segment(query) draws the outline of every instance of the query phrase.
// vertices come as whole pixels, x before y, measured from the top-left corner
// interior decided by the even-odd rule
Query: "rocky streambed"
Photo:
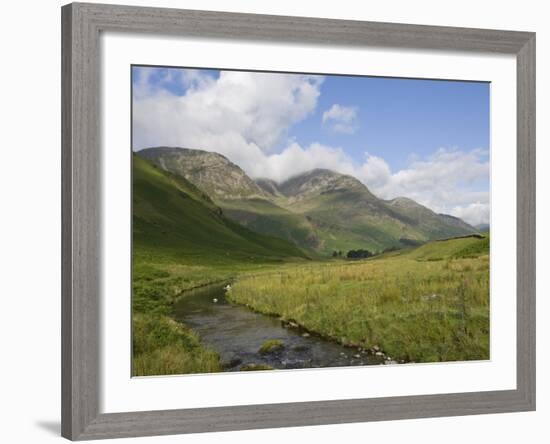
[[[390,363],[380,350],[365,350],[355,347],[347,347],[304,330],[299,325],[255,312],[244,306],[233,304],[226,299],[224,285],[217,284],[188,292],[174,305],[174,317],[184,323],[199,334],[202,342],[217,351],[221,358],[225,371],[232,371],[264,369],[292,369],[368,365]]]

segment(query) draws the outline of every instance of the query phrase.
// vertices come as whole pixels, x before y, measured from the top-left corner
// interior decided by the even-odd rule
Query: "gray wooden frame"
[[[535,410],[535,33],[276,16],[75,3],[62,7],[62,436],[76,440],[295,426]],[[516,390],[328,401],[120,413],[103,413],[99,412],[100,238],[100,133],[99,98],[100,58],[99,35],[104,31],[163,34],[263,41],[276,41],[344,46],[373,46],[513,54],[517,59],[517,385]]]

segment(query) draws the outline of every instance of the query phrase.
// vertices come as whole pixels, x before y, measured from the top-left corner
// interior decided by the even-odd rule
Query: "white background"
[[[0,175],[1,207],[0,219],[3,316],[0,320],[0,336],[2,340],[2,363],[0,367],[0,401],[3,426],[0,432],[5,442],[45,442],[59,440],[60,284],[60,49],[59,1],[14,2],[4,5],[2,33],[2,66],[0,70],[3,164]],[[538,259],[538,412],[359,424],[167,437],[143,438],[129,441],[148,443],[169,443],[173,442],[212,443],[223,439],[227,443],[288,442],[331,442],[335,440],[445,443],[543,441],[548,434],[547,423],[550,411],[548,381],[550,359],[546,351],[550,329],[543,316],[550,308],[546,295],[549,288],[543,252],[549,248],[548,230],[543,229],[550,209],[544,201],[544,190],[550,186],[550,179],[543,169],[550,159],[547,147],[550,141],[547,128],[549,89],[544,79],[550,78],[550,66],[547,55],[550,50],[549,20],[542,2],[524,0],[521,4],[492,1],[483,2],[464,0],[453,5],[435,1],[395,1],[362,3],[344,0],[334,3],[283,1],[271,2],[207,0],[127,2],[132,4],[340,18],[537,31],[538,123]]]

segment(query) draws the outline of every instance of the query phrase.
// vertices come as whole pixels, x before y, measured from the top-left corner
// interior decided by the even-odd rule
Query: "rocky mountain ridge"
[[[281,183],[265,178],[251,179],[242,169],[220,154],[184,148],[159,147],[141,150],[137,154],[173,174],[180,175],[208,194],[228,217],[256,232],[286,239],[305,249],[325,253],[335,250],[366,248],[377,251],[392,246],[406,245],[410,241],[418,242],[477,233],[475,228],[453,216],[438,214],[408,198],[400,197],[390,200],[379,199],[362,183],[354,177],[325,169],[316,169],[293,177]]]

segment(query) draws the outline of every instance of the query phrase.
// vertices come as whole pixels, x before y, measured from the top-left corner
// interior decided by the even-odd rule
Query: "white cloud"
[[[479,191],[486,189],[489,176],[489,163],[486,157],[487,151],[478,149],[467,152],[453,149],[440,149],[424,160],[413,159],[407,168],[392,173],[388,165],[383,159],[373,156],[367,156],[366,162],[360,168],[357,175],[378,197],[389,199],[400,196],[409,197],[437,212],[450,214],[462,218],[472,224],[485,223],[489,222],[489,191]]]
[[[279,182],[283,181],[298,174],[317,168],[323,168],[330,169],[347,174],[354,174],[355,169],[352,161],[341,148],[335,148],[316,143],[311,144],[307,147],[302,147],[296,143],[292,143],[280,153],[276,154],[266,155],[251,167],[248,171],[253,177],[267,177]]]
[[[358,129],[357,118],[358,108],[351,106],[344,106],[337,104],[333,104],[331,108],[325,111],[322,116],[322,123],[330,126],[333,131],[346,134],[353,134]]]
[[[286,135],[288,128],[306,117],[315,109],[323,78],[318,76],[294,75],[222,71],[218,80],[197,71],[185,70],[178,80],[188,88],[184,96],[177,96],[162,88],[162,82],[151,85],[148,78],[150,74],[145,69],[135,88],[133,137],[135,149],[158,145],[182,146],[219,151],[245,149],[259,150],[267,152]]]
[[[463,207],[455,207],[451,213],[455,216],[467,221],[471,224],[475,226],[481,224],[488,224],[490,220],[490,205],[487,203],[475,202]]]
[[[392,175],[389,165],[383,159],[379,157],[367,154],[366,161],[360,167],[356,173],[369,188],[375,189],[379,189],[385,186],[391,177]]]

